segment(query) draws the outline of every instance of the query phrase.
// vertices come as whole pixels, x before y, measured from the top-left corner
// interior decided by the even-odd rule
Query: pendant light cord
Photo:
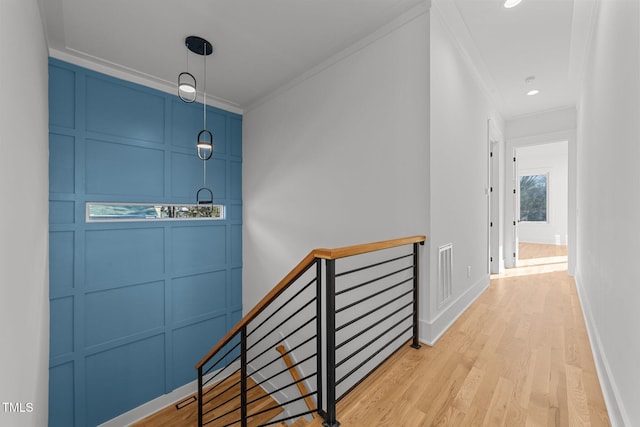
[[[204,54],[203,52],[204,60],[204,82],[203,86],[204,98],[203,115],[204,125],[204,129],[207,129],[206,122],[206,76],[207,78],[206,69],[206,68],[207,46],[206,41],[204,44]]]
[[[206,69],[207,45],[206,41],[203,48],[204,66],[204,75],[203,80],[204,78],[203,89],[203,115],[204,129],[207,130],[206,119],[206,76],[207,78]],[[206,166],[207,160],[203,158],[203,187],[207,188],[206,187]]]

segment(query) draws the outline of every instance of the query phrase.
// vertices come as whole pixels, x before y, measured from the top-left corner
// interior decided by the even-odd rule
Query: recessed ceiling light
[[[539,90],[535,89],[533,90],[531,90],[528,92],[527,93],[528,96],[532,96],[538,94],[539,92]]]
[[[504,4],[504,7],[507,8],[512,8],[516,6],[521,3],[522,0],[506,0]]]

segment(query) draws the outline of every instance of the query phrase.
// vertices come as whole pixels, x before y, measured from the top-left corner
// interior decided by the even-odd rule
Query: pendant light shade
[[[198,157],[203,160],[207,160],[210,159],[213,153],[213,136],[211,132],[206,129],[204,129],[198,133],[197,151]]]
[[[181,100],[188,103],[193,103],[196,99],[197,94],[196,87],[196,82],[195,78],[191,73],[187,72],[183,72],[179,74],[178,83],[178,94]]]

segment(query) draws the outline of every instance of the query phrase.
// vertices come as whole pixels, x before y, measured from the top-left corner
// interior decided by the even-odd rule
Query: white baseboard
[[[426,345],[433,346],[439,339],[467,309],[488,287],[490,283],[490,278],[488,275],[483,277],[452,302],[431,321],[424,320],[420,320],[420,341]]]
[[[591,306],[581,283],[579,272],[577,270],[574,278],[585,322],[597,373],[607,409],[610,422],[612,427],[632,427],[621,400],[617,398],[620,394],[610,370],[610,366],[594,321]]]
[[[520,238],[519,242],[522,243],[544,244],[549,245],[567,245],[567,237],[559,239],[557,237],[551,236],[552,237],[539,238],[541,237],[522,239],[524,238]]]
[[[147,417],[167,407],[172,404],[188,397],[198,391],[197,386],[197,379],[170,392],[133,409],[99,425],[98,427],[126,427]],[[229,369],[229,374],[234,372],[239,368],[239,363],[235,363]],[[216,375],[217,371],[205,376],[205,381],[210,378]]]

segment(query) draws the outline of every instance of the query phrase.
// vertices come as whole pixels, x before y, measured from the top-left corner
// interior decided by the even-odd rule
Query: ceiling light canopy
[[[512,8],[516,6],[521,3],[522,0],[506,0],[504,3],[504,7],[507,8]]]
[[[529,96],[537,95],[540,91],[536,89],[534,89],[527,92],[528,97]]]

